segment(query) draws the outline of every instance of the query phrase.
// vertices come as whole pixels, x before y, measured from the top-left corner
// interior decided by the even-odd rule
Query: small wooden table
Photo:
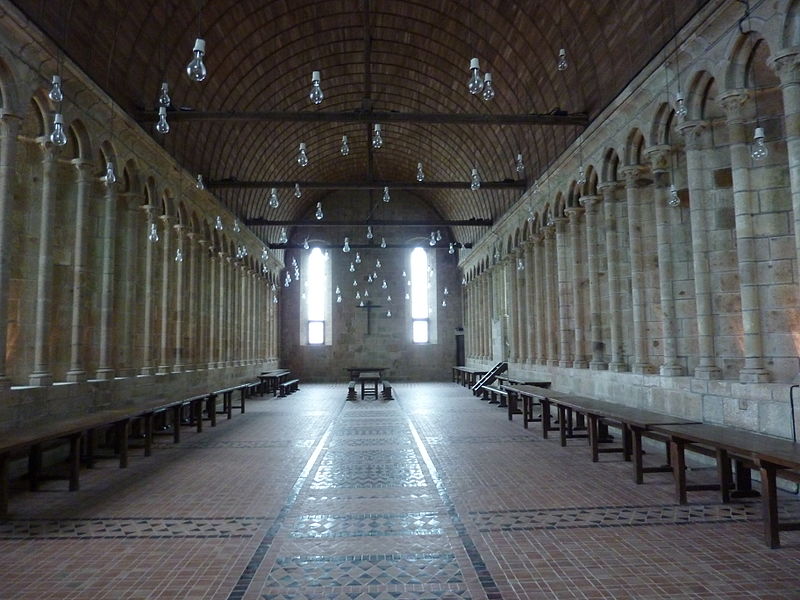
[[[350,380],[358,380],[361,373],[370,372],[377,372],[381,378],[384,371],[389,369],[385,367],[355,367],[351,366],[346,368],[348,372]]]
[[[377,400],[378,396],[378,386],[382,378],[380,371],[364,371],[359,373],[357,378],[360,383],[361,389],[361,398],[363,399],[368,396],[374,396]]]

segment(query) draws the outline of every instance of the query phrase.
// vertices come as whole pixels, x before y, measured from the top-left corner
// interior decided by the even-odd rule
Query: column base
[[[637,363],[632,367],[632,372],[636,374],[653,374],[655,371],[652,365],[645,363]]]
[[[589,363],[589,369],[592,370],[606,370],[608,369],[608,365],[606,362],[602,361],[594,361],[594,360]]]
[[[217,364],[216,362],[209,362],[206,368],[208,369],[212,369],[216,368]]]
[[[589,366],[588,365],[587,361],[580,359],[582,360],[574,360],[572,363],[572,368],[580,368],[585,369]]]
[[[546,363],[547,366],[551,366],[558,367],[559,365],[559,361],[554,359],[550,359],[552,360],[548,360]]]
[[[573,366],[573,362],[569,360],[559,360],[558,362],[558,366],[562,368],[569,368]]]
[[[8,377],[4,376],[0,376],[0,390],[9,390],[11,386],[11,379]]]
[[[699,366],[695,368],[694,377],[698,379],[711,380],[721,379],[721,371],[718,367],[714,366]]]
[[[68,371],[66,374],[66,381],[72,383],[77,383],[84,382],[88,379],[86,371],[76,370],[74,371]]]
[[[104,369],[98,369],[95,375],[95,380],[102,380],[106,381],[114,379],[114,370],[106,368]]]
[[[140,377],[141,376],[149,376],[155,374],[155,368],[151,366],[145,366],[147,367],[142,367],[139,372]]]
[[[158,367],[156,374],[159,375],[164,375],[168,374],[172,371],[171,370],[170,366],[166,365],[162,365]]]
[[[186,370],[183,365],[175,365],[174,367],[173,365],[172,372],[175,373],[180,373]]]
[[[767,370],[759,368],[745,368],[740,371],[739,378],[740,383],[768,383],[771,379],[771,375]]]
[[[614,362],[608,364],[608,370],[612,372],[626,372],[629,370],[627,364],[623,363],[612,363]]]
[[[34,386],[47,386],[52,385],[53,381],[53,376],[49,373],[34,373],[29,376],[29,385]]]
[[[675,377],[684,375],[684,370],[682,366],[676,365],[661,365],[659,369],[659,374],[662,376],[671,377]]]

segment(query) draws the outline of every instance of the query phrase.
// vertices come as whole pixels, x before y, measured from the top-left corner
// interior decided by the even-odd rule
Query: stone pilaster
[[[580,222],[580,216],[585,210],[581,207],[570,207],[565,210],[569,223],[569,230],[571,245],[571,268],[572,312],[574,333],[573,368],[587,368],[584,314],[583,306],[585,302],[582,292],[585,280],[584,265],[584,256]]]
[[[686,121],[678,126],[678,130],[684,136],[686,152],[687,178],[690,200],[690,213],[692,237],[693,266],[696,304],[698,351],[698,364],[694,371],[694,377],[702,379],[717,379],[721,377],[721,371],[715,363],[713,307],[710,277],[708,227],[708,211],[703,201],[706,191],[706,179],[704,159],[704,151],[710,147],[710,125],[704,121]]]
[[[600,292],[598,265],[598,204],[602,198],[601,196],[583,196],[580,200],[581,204],[585,210],[585,232],[587,265],[589,285],[589,305],[590,325],[589,332],[591,352],[591,359],[588,367],[593,370],[605,370],[608,366],[603,357],[605,345],[602,334],[602,326]]]
[[[517,362],[518,358],[517,351],[517,325],[518,313],[516,303],[516,287],[515,264],[512,253],[502,262],[503,290],[503,299],[500,316],[503,330],[505,334],[504,339],[503,360],[510,362]]]
[[[0,390],[9,390],[11,382],[7,375],[6,364],[8,310],[9,270],[10,242],[9,231],[11,220],[11,206],[13,202],[14,181],[16,176],[17,144],[17,135],[19,131],[21,120],[18,116],[0,109],[0,291],[0,351]]]
[[[619,187],[616,181],[600,185],[598,190],[602,193],[606,231],[605,240],[607,251],[607,265],[609,294],[610,332],[610,362],[607,369],[616,372],[621,372],[629,370],[623,359],[623,346],[621,308],[620,296],[621,292],[619,260],[620,260],[618,233],[617,204],[616,191]]]
[[[185,361],[188,369],[197,370],[200,363],[198,341],[203,324],[200,308],[203,294],[198,284],[199,272],[201,268],[200,263],[203,257],[202,247],[198,234],[192,230],[186,233],[187,245],[187,254],[189,270],[187,292],[187,308],[188,312],[184,337],[185,343]]]
[[[572,366],[572,355],[571,350],[573,334],[571,324],[571,303],[572,295],[569,274],[570,251],[567,236],[567,219],[563,217],[556,217],[555,221],[556,273],[556,288],[557,294],[556,299],[558,310],[558,336],[560,352],[558,366],[566,368]]]
[[[207,304],[208,308],[207,351],[207,368],[210,369],[217,367],[217,353],[216,351],[218,334],[217,327],[219,289],[219,270],[217,266],[219,259],[216,250],[213,246],[209,245],[209,255],[207,259],[208,265],[208,300]]]
[[[155,244],[148,239],[145,247],[144,268],[144,286],[142,302],[142,342],[140,375],[152,375],[155,371],[153,360],[153,350],[152,346],[153,334],[153,268]],[[146,218],[146,229],[145,236],[149,235],[150,224],[154,223],[153,206],[144,204],[141,208],[144,210]]]
[[[162,214],[159,218],[163,224],[162,228],[161,243],[162,257],[160,311],[160,345],[158,374],[168,374],[171,370],[169,348],[170,304],[171,299],[170,290],[172,280],[170,276],[171,266],[174,261],[174,256],[171,252],[171,246],[170,242],[172,217]]]
[[[525,347],[525,362],[530,366],[535,363],[535,316],[534,295],[536,291],[533,274],[534,270],[533,245],[532,241],[526,241],[524,249],[524,260],[525,264],[524,279],[524,300],[525,322],[525,331],[523,332]]]
[[[546,332],[546,322],[545,318],[547,286],[546,273],[544,262],[545,258],[544,243],[544,234],[540,232],[533,237],[533,265],[535,286],[534,291],[535,342],[536,364],[547,365]]]
[[[116,184],[109,184],[105,183],[103,221],[101,239],[101,272],[99,326],[98,365],[95,377],[100,380],[110,380],[114,378],[115,372],[111,352],[113,328],[115,261],[115,245],[117,210],[117,191]]]
[[[559,329],[559,320],[557,294],[556,235],[554,223],[544,228],[544,258],[545,262],[546,298],[545,314],[546,322],[545,327],[547,338],[547,364],[551,366],[558,366],[558,360],[557,341]]]
[[[184,306],[187,295],[184,286],[184,267],[187,257],[191,260],[191,251],[185,248],[184,239],[184,226],[177,222],[173,227],[175,234],[176,257],[178,248],[184,255],[183,260],[178,261],[173,258],[175,275],[174,296],[174,363],[172,369],[173,372],[181,372],[185,369],[184,360],[183,334],[184,322]]]
[[[754,215],[760,212],[757,194],[753,193],[750,173],[749,132],[745,106],[749,101],[748,92],[740,90],[734,90],[720,94],[719,101],[726,110],[729,135],[736,227],[737,251],[739,271],[745,366],[740,370],[739,378],[742,383],[755,382],[766,382],[770,380],[770,374],[764,367],[763,351],[762,320],[760,308],[756,253],[756,237],[754,229]]]

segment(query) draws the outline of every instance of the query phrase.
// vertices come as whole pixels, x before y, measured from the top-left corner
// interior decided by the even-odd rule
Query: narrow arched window
[[[429,289],[430,291],[430,267],[427,253],[422,247],[417,247],[410,253],[410,291],[411,313],[411,326],[412,342],[417,343],[431,343],[431,307]]]
[[[327,258],[319,248],[313,248],[307,256],[304,277],[305,301],[303,305],[304,311],[304,341],[310,345],[322,345],[331,343],[329,266]]]

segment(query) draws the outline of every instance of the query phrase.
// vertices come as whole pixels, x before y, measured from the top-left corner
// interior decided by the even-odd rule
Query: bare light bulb
[[[359,252],[356,252],[355,258],[355,262],[356,264],[360,264],[362,261]]]
[[[358,285],[358,283],[356,279],[354,279],[353,282],[353,287],[357,287]]]
[[[207,75],[207,70],[202,59],[205,53],[205,41],[201,38],[196,38],[193,50],[193,57],[186,67],[186,72],[191,81],[199,82],[203,81]]]
[[[205,185],[201,174],[198,174],[197,176],[195,185],[196,189],[201,190],[201,191],[205,189]]]
[[[271,188],[269,199],[269,207],[274,209],[279,207],[279,200],[277,194],[277,188]]]
[[[310,248],[309,242],[308,241],[308,237],[304,238],[303,247],[305,250],[309,250]]]
[[[357,299],[361,299],[361,295],[359,291],[357,291],[356,294],[355,298]]]
[[[387,318],[391,318],[392,316],[391,310],[387,310],[386,316]]]
[[[484,76],[484,84],[482,94],[482,98],[486,101],[491,101],[495,96],[495,91],[492,82],[492,75],[490,72],[486,72]]]
[[[374,237],[374,236],[371,225],[368,225],[367,230],[366,237],[368,240],[372,240]]]
[[[287,232],[285,228],[286,227],[282,227],[280,232],[279,241],[280,244],[286,244],[288,243],[288,239]]]
[[[320,84],[320,71],[312,71],[312,87],[309,96],[310,100],[316,105],[320,104],[324,100],[324,95],[321,89]]]
[[[318,202],[316,206],[315,218],[318,220],[322,220],[324,216],[321,202]]]
[[[765,159],[768,154],[768,150],[765,141],[765,135],[763,127],[756,127],[754,135],[754,141],[751,152],[752,159],[758,161]]]
[[[355,267],[352,261],[350,264],[349,272],[350,270],[351,274],[353,272],[355,272]]]
[[[386,241],[384,237],[382,237],[380,247],[385,249],[387,246],[387,245]]]
[[[455,252],[455,248],[453,242],[449,243],[448,252],[448,254],[453,255]]]
[[[562,47],[559,51],[557,67],[558,71],[565,71],[568,66],[566,54],[566,50]]]
[[[337,303],[341,303],[342,301],[342,297],[341,295],[337,295],[337,299],[336,301]]]
[[[436,242],[441,241],[442,237],[440,230],[436,230]]]
[[[381,287],[383,289],[388,289],[388,285],[385,279],[384,281],[383,279]]]
[[[336,285],[335,294],[340,295],[341,293],[340,287]]]
[[[483,88],[484,84],[483,78],[480,73],[479,58],[472,58],[470,61],[470,78],[468,82],[468,91],[474,95],[480,93]]]
[[[375,264],[376,269],[378,269],[382,268],[382,265],[380,259],[377,259],[376,262],[376,266]]]
[[[345,236],[344,241],[343,247],[342,251],[346,253],[350,252],[349,238]]]
[[[446,287],[444,287],[443,294],[444,296],[448,296],[449,294],[448,288]]]
[[[297,163],[302,167],[307,166],[309,162],[306,149],[306,143],[300,143],[297,158]]]
[[[106,162],[106,167],[105,174],[102,179],[106,185],[113,185],[117,180],[116,175],[114,170],[114,166],[113,162]]]
[[[520,176],[524,175],[525,170],[525,166],[523,160],[523,155],[520,153],[518,153],[516,158],[515,167],[515,172]]]
[[[583,165],[579,165],[578,170],[576,182],[580,187],[586,183],[585,171]]]
[[[241,230],[238,220],[239,219],[234,219],[233,227],[233,231],[238,234]]]
[[[176,250],[175,258],[175,262],[179,262],[177,263],[183,262],[183,252],[182,250],[179,246]]]
[[[679,206],[681,202],[676,186],[671,183],[669,191],[669,197],[667,202],[670,207],[675,207]]]
[[[51,142],[56,146],[62,147],[67,144],[67,137],[64,131],[63,122],[63,117],[61,113],[54,113],[53,129],[49,137]]]
[[[48,93],[48,98],[54,102],[58,103],[62,102],[64,98],[63,93],[61,81],[61,77],[58,75],[53,75],[51,88]]]
[[[342,141],[340,149],[340,154],[343,156],[348,156],[350,152],[350,148],[347,135],[343,135],[342,137]]]
[[[382,198],[383,202],[387,203],[390,202],[390,195],[388,186],[386,186],[385,188],[384,186],[383,194]]]
[[[679,90],[675,97],[675,111],[676,115],[682,118],[686,117],[688,113],[688,109],[685,102],[683,95]]]
[[[223,224],[220,216],[216,216],[215,221],[215,228],[218,232],[223,230]]]
[[[296,183],[294,189],[294,195],[297,199],[302,197],[302,192],[299,183]]]
[[[148,236],[148,240],[153,243],[159,242],[159,238],[156,225],[154,222],[151,222],[149,226]]]
[[[171,103],[171,99],[169,95],[169,87],[167,82],[162,82],[160,91],[158,99],[158,106],[168,108]]]
[[[523,261],[520,257],[519,259],[518,257],[516,267],[517,271],[524,271],[525,266]]]
[[[374,125],[374,129],[372,139],[372,147],[375,149],[380,149],[383,145],[383,139],[381,133],[381,125],[377,123]]]
[[[275,295],[273,295],[273,299],[272,300],[273,304],[277,304],[278,302],[277,296]]]
[[[425,175],[423,170],[423,166],[422,162],[418,162],[417,166],[416,175],[416,180],[419,182],[423,182],[425,178]]]
[[[436,245],[436,237],[435,232],[432,231],[430,234],[429,245],[432,247]]]
[[[470,181],[470,189],[474,191],[480,189],[481,182],[477,167],[473,167],[471,172]]]
[[[167,134],[170,130],[170,128],[166,118],[167,110],[165,106],[159,106],[159,117],[155,127],[156,132],[163,134]]]

